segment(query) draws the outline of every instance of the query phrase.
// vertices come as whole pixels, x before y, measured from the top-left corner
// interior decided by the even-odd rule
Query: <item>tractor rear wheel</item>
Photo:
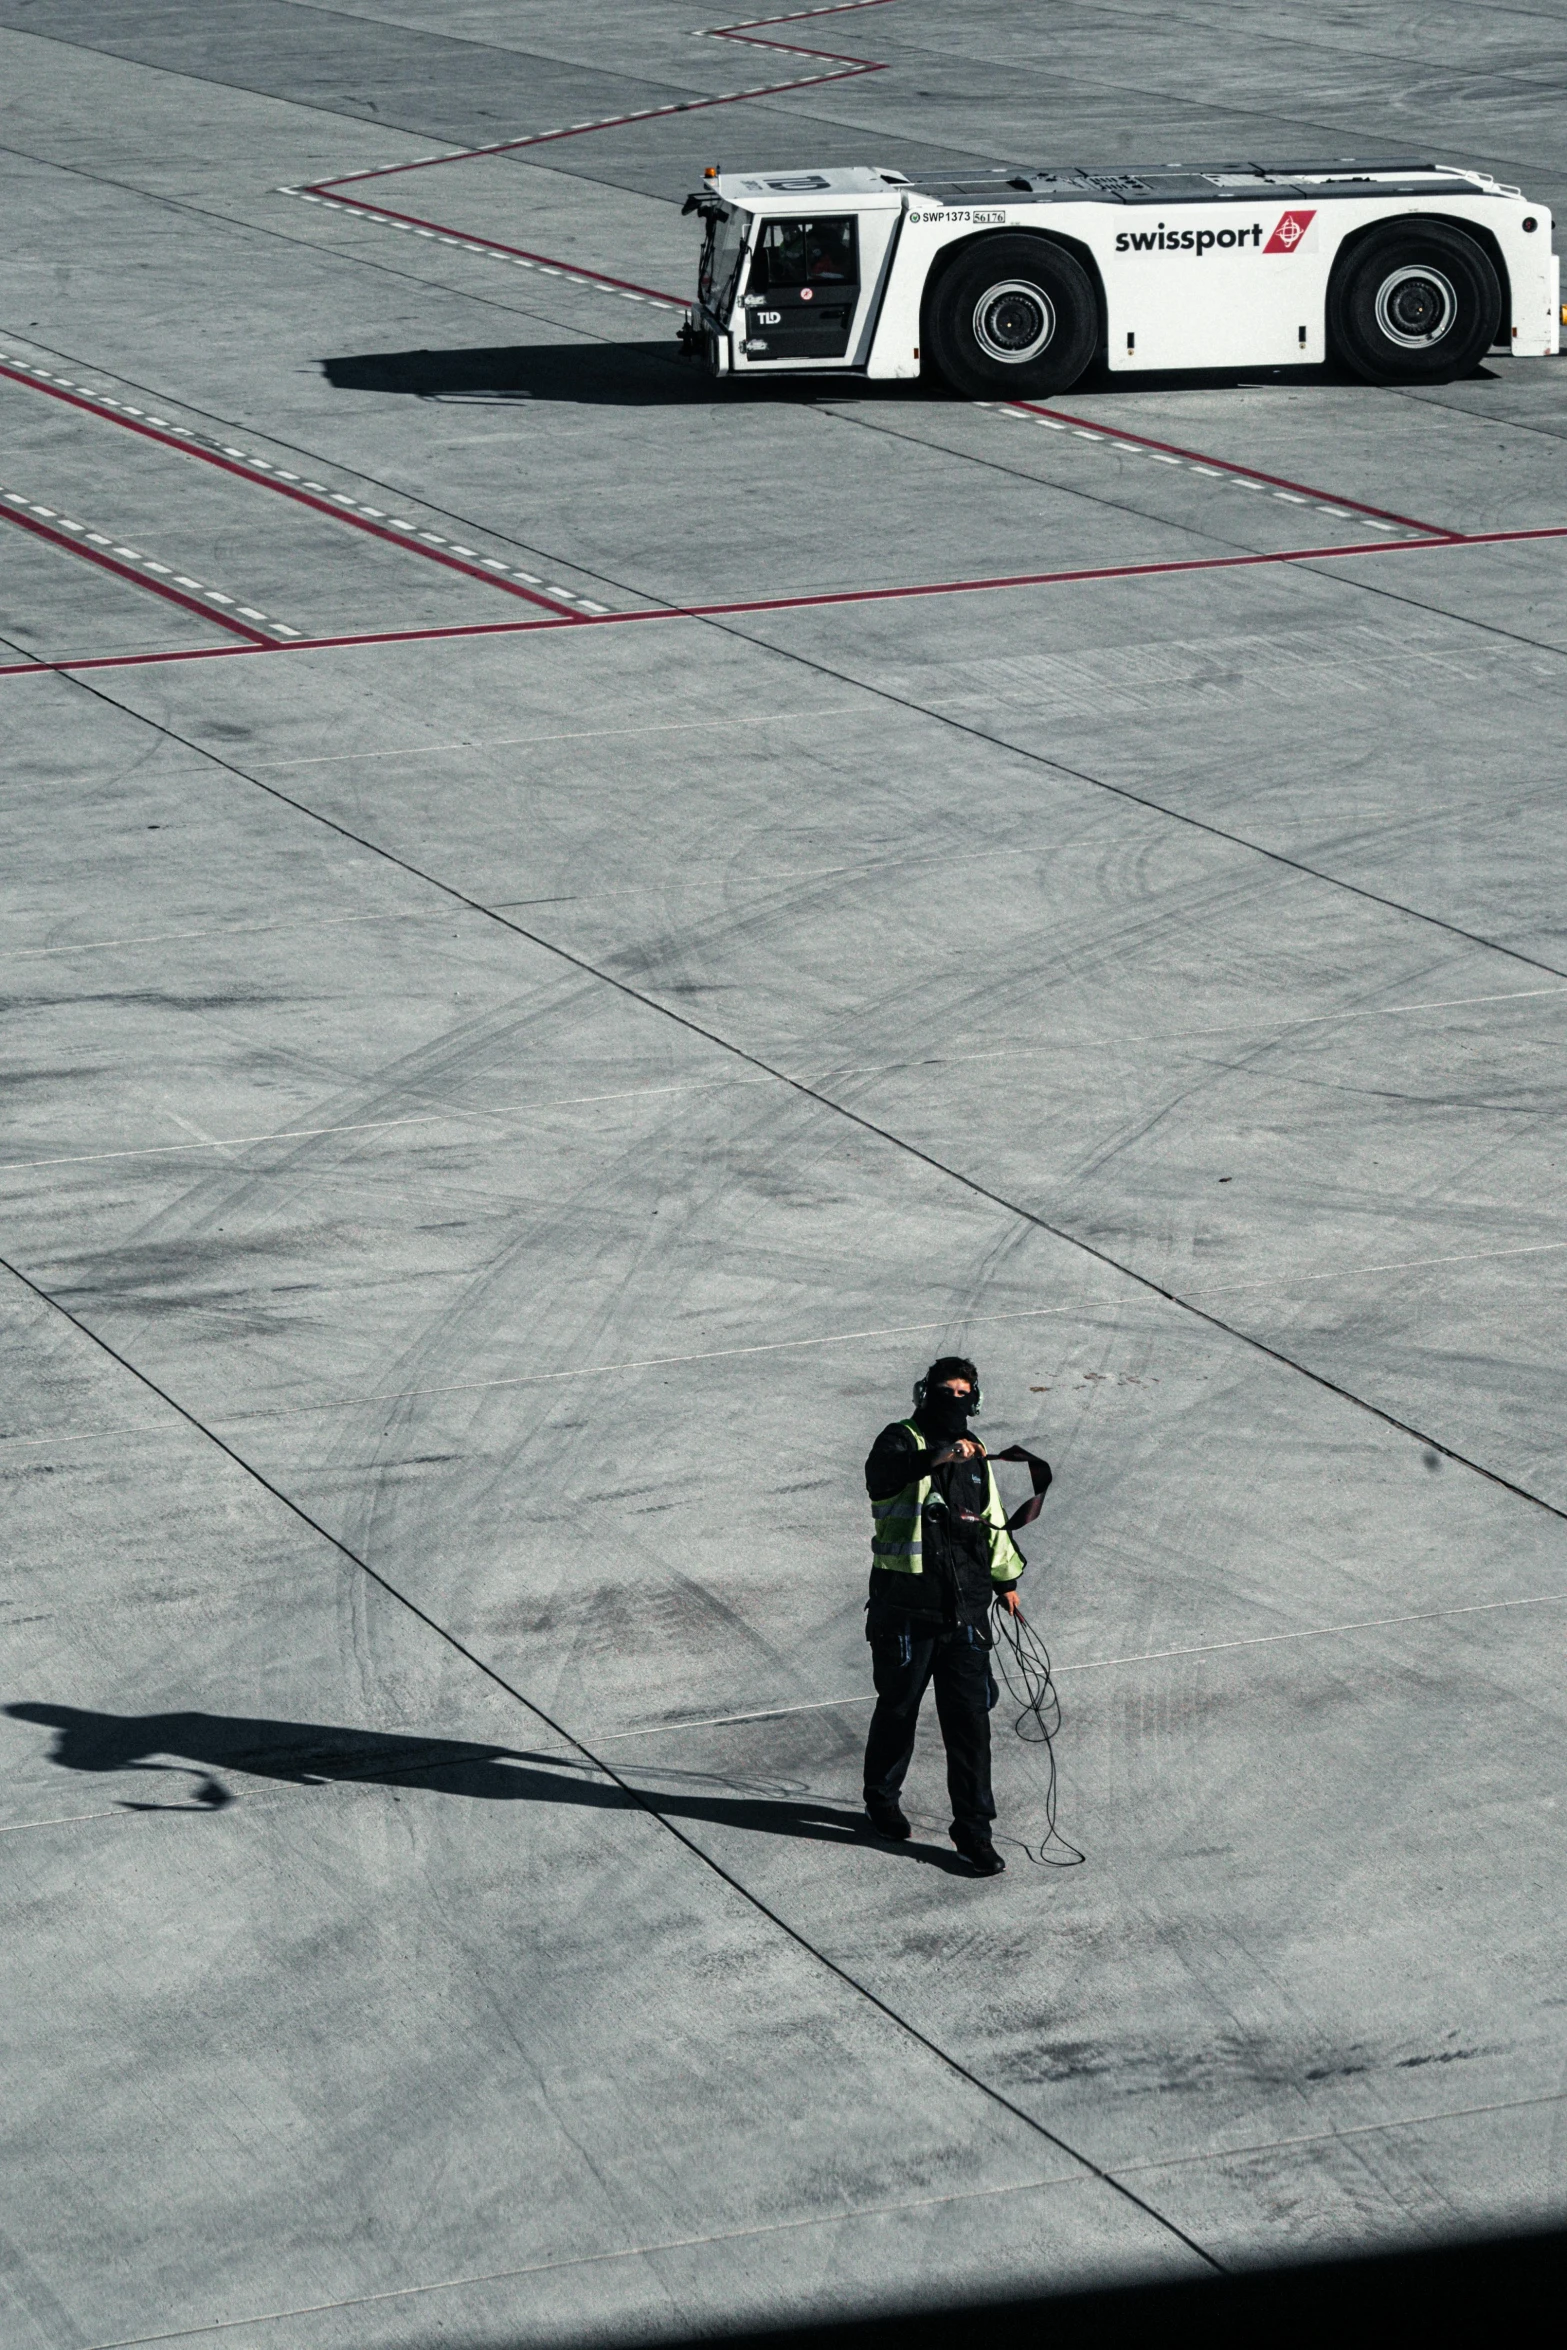
[[[1355,246],[1335,270],[1329,289],[1327,323],[1330,346],[1358,376],[1377,383],[1438,383],[1469,372],[1496,340],[1501,325],[1502,295],[1497,269],[1478,241],[1443,222],[1408,219],[1380,229]]]

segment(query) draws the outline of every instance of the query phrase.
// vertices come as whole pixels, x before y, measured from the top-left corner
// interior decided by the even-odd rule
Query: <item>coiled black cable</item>
[[[1082,1864],[1087,1856],[1061,1835],[1056,1820],[1058,1777],[1053,1741],[1061,1726],[1061,1710],[1047,1647],[1024,1616],[998,1600],[991,1606],[996,1639],[991,1653],[1009,1702],[1019,1707],[1012,1728],[1021,1741],[1045,1746],[1048,1766],[1045,1805],[1046,1833],[1036,1853],[1026,1842],[1021,1846],[1029,1859],[1041,1866],[1070,1867]]]

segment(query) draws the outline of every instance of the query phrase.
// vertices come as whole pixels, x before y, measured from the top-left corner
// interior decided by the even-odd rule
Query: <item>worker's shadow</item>
[[[432,1793],[489,1800],[560,1804],[602,1810],[645,1809],[661,1817],[843,1845],[862,1844],[883,1854],[965,1873],[965,1864],[946,1847],[913,1843],[893,1845],[875,1837],[861,1813],[811,1798],[788,1795],[731,1794],[614,1783],[583,1760],[489,1745],[307,1723],[186,1712],[122,1716],[59,1705],[19,1701],[3,1708],[6,1715],[55,1730],[51,1760],[64,1768],[91,1773],[156,1772],[186,1776],[197,1782],[186,1799],[172,1804],[120,1795],[121,1809],[220,1811],[236,1800],[218,1772],[309,1786],[338,1780],[427,1787]],[[660,1774],[698,1780],[702,1774]]]

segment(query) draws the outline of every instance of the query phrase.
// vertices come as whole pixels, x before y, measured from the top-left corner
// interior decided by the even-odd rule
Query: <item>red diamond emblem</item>
[[[1286,210],[1263,249],[1267,253],[1290,253],[1300,244],[1315,216],[1314,210]]]

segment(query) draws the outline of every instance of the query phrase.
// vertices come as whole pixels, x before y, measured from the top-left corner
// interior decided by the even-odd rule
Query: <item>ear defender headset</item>
[[[982,1409],[983,1399],[976,1366],[964,1358],[944,1358],[931,1366],[928,1372],[913,1384],[913,1401],[916,1411],[924,1405],[932,1382],[939,1386],[946,1380],[961,1377],[967,1381],[972,1391],[971,1416],[977,1416]]]

